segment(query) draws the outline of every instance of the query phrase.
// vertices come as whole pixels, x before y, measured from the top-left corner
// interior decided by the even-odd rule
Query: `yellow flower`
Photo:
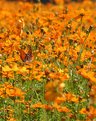
[[[19,68],[18,68],[16,63],[15,63],[12,68],[13,71],[19,71]]]
[[[2,66],[2,71],[7,72],[13,70],[7,65],[3,67]]]
[[[22,72],[20,73],[27,72],[29,71],[25,68],[27,67],[22,67],[22,69],[21,67],[19,71]]]

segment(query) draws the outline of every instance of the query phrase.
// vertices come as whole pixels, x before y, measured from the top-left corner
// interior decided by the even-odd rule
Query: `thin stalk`
[[[85,43],[93,27],[91,25],[88,30],[87,29],[86,34],[87,34],[84,40],[84,43],[82,45],[78,56],[77,63],[79,62],[80,64],[81,55],[84,49]]]

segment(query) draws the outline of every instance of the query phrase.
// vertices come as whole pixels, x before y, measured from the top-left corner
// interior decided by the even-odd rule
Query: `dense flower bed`
[[[81,3],[74,3],[65,4],[53,5],[49,3],[45,5],[38,3],[38,4],[26,2],[18,1],[8,1],[2,0],[0,3],[0,121],[96,121],[96,4],[89,0]]]

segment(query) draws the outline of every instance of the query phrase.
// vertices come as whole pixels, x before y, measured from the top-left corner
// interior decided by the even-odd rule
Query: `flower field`
[[[57,1],[57,4],[53,4],[49,3],[45,4],[20,1],[5,0],[1,0],[0,3],[0,121],[96,121],[96,3],[89,0],[86,0],[82,2],[74,2],[64,3],[63,0]]]

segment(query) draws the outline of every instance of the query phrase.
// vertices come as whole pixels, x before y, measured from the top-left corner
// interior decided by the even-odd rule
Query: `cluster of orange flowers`
[[[39,3],[40,4],[33,4],[26,2],[13,2],[2,0],[0,3],[0,82],[0,98],[3,98],[5,101],[7,97],[8,98],[14,99],[14,103],[23,103],[25,106],[27,103],[26,95],[30,90],[31,88],[28,89],[26,85],[30,83],[32,84],[35,80],[40,81],[37,83],[41,83],[46,80],[44,88],[45,89],[44,93],[44,97],[48,104],[42,104],[40,101],[35,104],[31,104],[30,108],[34,109],[35,108],[42,108],[48,110],[58,110],[59,112],[68,113],[70,118],[74,117],[72,113],[70,108],[62,104],[67,103],[65,102],[80,104],[78,103],[86,102],[87,99],[83,98],[77,94],[70,91],[64,91],[67,82],[75,81],[79,82],[79,79],[75,80],[73,78],[74,70],[75,73],[83,78],[87,79],[88,86],[89,84],[90,91],[87,96],[90,101],[88,107],[84,107],[77,112],[86,115],[86,121],[90,121],[96,117],[96,108],[93,106],[96,105],[96,46],[95,48],[96,42],[96,17],[93,15],[96,15],[96,7],[95,9],[96,3],[89,1],[85,1],[81,4],[79,3],[63,4],[55,6],[51,4],[44,5]],[[78,86],[80,90],[81,94],[83,94],[83,88]],[[54,102],[51,106],[50,102]],[[25,111],[26,112],[28,106]],[[31,99],[30,99],[28,105]]]
[[[24,93],[18,88],[14,87],[7,82],[3,83],[5,84],[0,85],[0,97],[6,98],[11,97],[23,97]]]

